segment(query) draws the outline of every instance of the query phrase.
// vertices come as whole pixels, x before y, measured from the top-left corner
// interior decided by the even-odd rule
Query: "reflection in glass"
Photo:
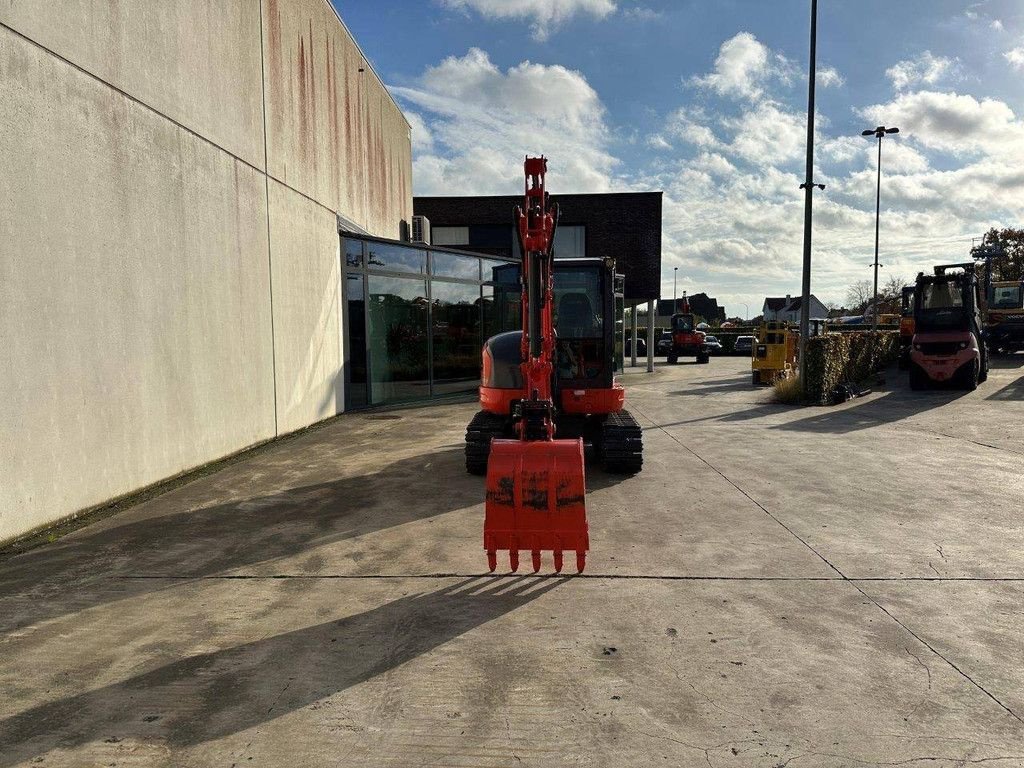
[[[344,238],[344,242],[346,265],[350,267],[358,267],[362,266],[363,256],[363,241],[348,238]]]
[[[500,262],[489,260],[484,260],[482,265],[483,269],[483,279],[489,281],[504,285],[520,287],[520,263]]]
[[[624,278],[620,275],[614,275],[615,310],[614,363],[613,371],[620,372],[624,369],[625,312],[624,299]],[[637,311],[634,306],[633,312]]]
[[[601,302],[601,273],[592,268],[574,268],[562,268],[554,272],[553,286],[555,315],[554,320],[558,335],[563,338],[594,338],[603,336],[603,318]]]
[[[434,245],[443,246],[465,246],[469,244],[469,227],[432,227],[431,232],[431,240]]]
[[[363,287],[363,279],[361,275],[347,275],[345,282],[345,299],[347,303],[346,329],[348,340],[348,378],[346,390],[346,408],[356,408],[368,405],[367,394],[366,341],[365,306]]]
[[[429,396],[427,331],[428,327],[428,307],[425,281],[369,275],[369,329],[371,402],[375,404]]]
[[[480,286],[445,282],[435,280],[432,284],[433,390],[435,395],[474,390],[479,383],[481,346]]]
[[[458,278],[478,281],[480,277],[480,264],[478,258],[435,251],[432,255],[433,262],[432,267],[432,274],[436,276]]]
[[[368,241],[367,246],[368,253],[367,268],[374,269],[419,273],[426,274],[426,251],[419,249],[401,245]]]
[[[561,225],[556,228],[554,242],[554,256],[559,259],[572,258],[582,258],[586,256],[585,241],[585,226],[580,226]]]

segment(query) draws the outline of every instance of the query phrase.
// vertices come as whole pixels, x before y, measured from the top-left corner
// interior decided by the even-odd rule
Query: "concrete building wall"
[[[115,0],[49,0],[45,2],[0,2],[0,22],[63,58],[262,170],[264,162],[260,22],[261,7],[256,0],[172,0],[157,2],[119,2]]]
[[[0,324],[0,542],[334,414],[342,409],[340,274],[336,212],[379,236],[395,237],[412,213],[410,127],[325,0],[169,0],[159,3],[126,3],[115,0],[56,0],[50,3],[0,2]],[[282,69],[278,80],[268,73],[276,53],[266,34],[275,29],[308,60],[306,72]]]
[[[263,0],[266,59],[266,91],[268,168],[273,177],[333,210],[340,210],[369,233],[384,237],[399,238],[401,221],[411,221],[411,144],[407,122],[376,78],[356,44],[324,0]]]
[[[336,222],[333,214],[280,183],[270,182],[270,230],[274,256],[273,275],[274,326],[278,428],[281,433],[293,431],[341,412],[344,403],[340,340],[340,238],[335,234]]]

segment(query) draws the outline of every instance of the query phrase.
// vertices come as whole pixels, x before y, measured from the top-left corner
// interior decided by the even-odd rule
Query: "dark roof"
[[[725,307],[719,307],[716,299],[709,297],[704,293],[699,293],[688,297],[691,311],[709,321],[716,320],[725,320]],[[677,311],[676,307],[681,308],[683,298],[679,297],[674,304],[672,300],[666,299],[658,299],[655,313],[660,316],[668,316]]]
[[[586,253],[587,257],[610,257],[615,259],[618,270],[625,276],[625,297],[627,301],[655,300],[660,294],[662,231],[662,192],[627,193],[552,194],[550,198],[560,206],[560,224],[585,227]],[[426,216],[432,227],[460,227],[479,228],[479,243],[466,243],[468,250],[513,257],[512,212],[522,201],[522,194],[504,196],[449,197],[414,197],[414,214]],[[507,226],[507,233],[496,230]]]
[[[788,312],[800,310],[802,306],[802,296],[797,296],[788,298],[768,297],[765,300],[768,309],[777,312]],[[814,302],[822,303],[812,293],[810,297],[812,301],[812,308]]]

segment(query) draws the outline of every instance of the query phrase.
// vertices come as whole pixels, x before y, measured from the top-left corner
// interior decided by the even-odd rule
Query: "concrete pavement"
[[[629,404],[645,427],[646,469],[631,479],[587,470],[592,549],[585,577],[483,576],[481,541],[483,481],[462,471],[461,434],[475,406],[464,404],[345,416],[29,552],[0,560],[0,765],[648,766],[1024,765],[1024,534],[1019,518],[1024,505],[1024,355],[1004,360],[977,392],[910,393],[895,370],[875,394],[834,408],[796,409],[772,404],[767,390],[751,388],[745,359],[628,372]]]

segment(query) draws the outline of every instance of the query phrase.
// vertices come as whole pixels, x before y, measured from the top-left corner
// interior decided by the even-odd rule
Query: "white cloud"
[[[816,80],[818,85],[825,88],[832,87],[840,87],[845,84],[845,80],[836,68],[830,66],[826,66],[816,70]]]
[[[412,147],[414,152],[429,152],[433,150],[433,137],[428,126],[421,115],[413,111],[405,110],[404,113],[411,127],[411,135]]]
[[[1003,54],[1005,59],[1008,61],[1012,68],[1018,71],[1024,71],[1024,46],[1019,46]]]
[[[793,79],[795,68],[782,54],[772,52],[753,35],[748,32],[741,32],[722,43],[712,73],[690,78],[689,84],[713,91],[719,95],[753,100],[761,97],[768,83],[774,79],[787,83]]]
[[[642,6],[637,6],[625,9],[622,12],[625,18],[638,21],[652,21],[662,18],[662,13],[653,9]]]
[[[942,79],[954,73],[959,64],[959,60],[946,57],[936,56],[927,50],[915,59],[899,61],[892,67],[886,70],[886,75],[892,82],[894,87],[898,92],[920,84],[933,85]]]
[[[783,165],[802,156],[806,147],[806,117],[802,114],[787,112],[775,102],[765,101],[735,118],[724,119],[723,124],[736,133],[728,146],[730,150],[751,164],[766,166]]]
[[[674,147],[660,134],[653,134],[647,138],[646,143],[649,147],[659,150],[670,150]]]
[[[527,61],[503,71],[492,63],[487,53],[474,47],[465,56],[448,58],[430,68],[411,86],[391,88],[397,97],[427,120],[431,143],[419,142],[414,159],[415,194],[504,194],[521,186],[522,158],[528,153],[549,155],[552,190],[583,192],[608,191],[616,159],[607,151],[609,132],[605,124],[605,109],[598,96],[582,74],[558,65],[542,65]]]
[[[883,169],[886,174],[920,174],[929,170],[929,163],[927,157],[921,152],[909,144],[899,140],[887,141],[883,149]],[[872,166],[877,167],[877,154],[872,153]]]
[[[452,10],[475,11],[486,18],[495,19],[521,19],[530,21],[533,37],[539,41],[544,41],[564,23],[577,15],[588,15],[602,20],[617,9],[614,0],[439,0],[443,6]]]
[[[1005,31],[1005,27],[1002,21],[998,19],[993,19],[990,24],[990,28],[995,31],[1000,32]]]
[[[704,124],[705,116],[701,110],[692,108],[679,108],[668,117],[665,127],[665,132],[671,136],[694,146],[704,148],[717,147],[720,142],[712,130]]]
[[[662,295],[672,295],[672,266],[687,276],[678,289],[707,292],[729,302],[729,315],[744,314],[743,301],[756,316],[765,295],[799,292],[803,210],[803,157],[806,126],[801,104],[782,101],[783,77],[733,79],[725,94],[750,93],[743,82],[762,93],[756,102],[700,99],[701,107],[684,102],[645,138],[650,165],[625,170],[613,153],[613,144],[604,105],[583,74],[561,66],[525,62],[507,69],[497,67],[483,50],[472,49],[464,56],[447,58],[405,87],[394,89],[414,124],[416,194],[514,194],[521,190],[523,155],[544,152],[550,159],[552,193],[621,190],[663,190],[663,274],[667,276]],[[908,278],[935,263],[964,258],[972,238],[994,225],[1006,226],[1024,218],[1024,119],[1003,102],[948,92],[907,89],[885,102],[856,109],[865,126],[896,121],[902,133],[886,140],[883,149],[882,216],[882,259],[887,273]],[[815,180],[828,186],[825,192],[815,192],[814,293],[823,300],[842,300],[850,282],[870,276],[867,266],[873,244],[877,145],[859,135],[836,135],[823,115],[817,128]],[[763,60],[770,71],[778,55],[765,47]]]
[[[925,147],[957,155],[982,153],[1002,156],[1007,160],[1024,160],[1024,124],[1004,102],[991,99],[976,100],[973,96],[946,92],[920,91],[900,95],[890,103],[865,107],[860,113],[870,121],[880,125],[894,116],[899,117],[901,131]]]

